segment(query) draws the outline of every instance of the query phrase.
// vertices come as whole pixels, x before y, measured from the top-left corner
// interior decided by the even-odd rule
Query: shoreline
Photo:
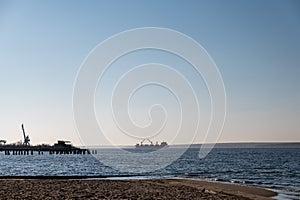
[[[0,178],[0,199],[22,199],[26,198],[35,199],[79,199],[138,199],[136,198],[145,199],[223,199],[270,199],[278,194],[277,193],[266,189],[251,186],[203,181],[178,178],[152,179],[124,180],[92,179],[63,179],[43,178],[38,180],[38,177],[31,179],[13,177],[6,179]]]

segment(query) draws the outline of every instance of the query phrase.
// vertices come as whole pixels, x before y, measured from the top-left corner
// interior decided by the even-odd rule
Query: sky
[[[130,29],[146,27],[160,27],[176,30],[192,38],[204,47],[218,67],[225,86],[227,99],[227,112],[224,128],[217,142],[300,142],[300,5],[299,1],[256,0],[248,1],[154,1],[45,1],[30,0],[26,1],[0,0],[0,139],[5,139],[10,143],[22,140],[21,126],[23,122],[33,144],[53,143],[58,139],[71,140],[76,146],[85,143],[76,129],[73,113],[72,100],[74,85],[80,66],[92,50],[100,43],[111,36]],[[203,80],[194,77],[194,72],[183,62],[166,53],[154,51],[144,51],[125,58],[115,65],[107,75],[107,85],[112,84],[123,71],[131,66],[153,61],[167,63],[183,73],[195,86],[198,97],[208,96],[204,89]],[[156,100],[160,100],[169,105],[171,112],[170,116],[176,116],[176,101],[157,88],[148,88],[149,92],[143,92],[136,96],[138,103],[129,104],[133,114],[133,119],[143,126],[150,122],[145,113],[154,99],[148,96],[160,96]],[[102,109],[108,108],[101,100],[105,94],[99,86],[96,93],[96,113],[106,116]],[[134,144],[139,140],[124,136],[112,135],[113,142],[120,144]],[[209,110],[205,104],[210,101],[204,98],[202,108],[205,118],[209,116]],[[153,140],[170,140],[167,133]],[[185,143],[184,135],[176,143]],[[201,139],[196,139],[193,143],[201,143]],[[111,85],[103,89],[110,91]]]

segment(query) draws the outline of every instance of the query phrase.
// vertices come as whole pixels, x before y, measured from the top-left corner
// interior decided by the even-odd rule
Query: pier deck
[[[0,152],[4,151],[5,155],[33,155],[34,152],[37,152],[39,154],[44,154],[42,153],[47,152],[50,154],[97,154],[96,150],[82,149],[65,143],[65,141],[58,141],[58,143],[53,145],[54,146],[46,145],[37,145],[33,146],[27,145],[0,145]]]

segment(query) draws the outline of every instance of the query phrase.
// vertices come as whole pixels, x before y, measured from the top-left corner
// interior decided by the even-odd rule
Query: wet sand
[[[211,182],[198,181],[182,179],[157,179],[135,180],[90,180],[68,179],[0,179],[0,199],[232,199],[269,199],[277,193],[260,188],[230,184],[226,184]]]

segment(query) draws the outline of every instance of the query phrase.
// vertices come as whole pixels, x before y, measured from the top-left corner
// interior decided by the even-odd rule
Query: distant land
[[[300,142],[247,142],[243,143],[218,143],[213,147],[216,148],[300,148]],[[201,144],[192,144],[191,147],[194,148],[200,148],[201,146]],[[173,145],[176,146],[182,146],[180,145]]]
[[[234,143],[216,143],[214,147],[215,148],[300,148],[300,142],[238,142]],[[115,148],[116,146],[120,148],[135,148],[135,146],[133,145],[115,145],[117,146],[109,145],[105,145],[101,146],[95,146],[91,147],[85,146],[87,148]],[[170,144],[169,147],[172,148],[186,148],[187,146],[191,146],[188,148],[200,148],[202,144],[194,144],[190,145],[184,144]]]

